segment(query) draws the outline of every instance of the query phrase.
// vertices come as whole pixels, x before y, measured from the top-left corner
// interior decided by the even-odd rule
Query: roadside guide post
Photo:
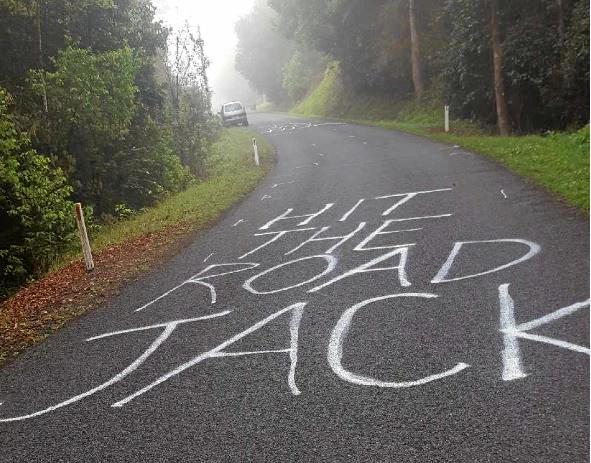
[[[87,232],[85,224],[83,212],[82,208],[81,203],[75,203],[75,216],[80,236],[82,247],[83,255],[85,263],[86,270],[91,272],[94,268],[94,264],[91,249]]]
[[[449,105],[445,105],[444,108],[445,120],[444,124],[444,128],[446,133],[449,132],[450,129],[449,124]]]
[[[254,154],[254,159],[256,166],[258,166],[260,165],[259,160],[258,149],[257,145],[256,140],[257,139],[253,138],[252,139]]]

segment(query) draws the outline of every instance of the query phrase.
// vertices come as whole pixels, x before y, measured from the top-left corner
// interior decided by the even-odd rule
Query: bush
[[[31,149],[29,137],[17,130],[12,116],[9,111],[10,96],[0,87],[0,291],[0,295],[4,295],[11,289],[22,283],[30,276],[45,270],[71,238],[74,227],[72,210],[73,204],[70,200],[71,188],[61,170],[53,167],[50,160]]]

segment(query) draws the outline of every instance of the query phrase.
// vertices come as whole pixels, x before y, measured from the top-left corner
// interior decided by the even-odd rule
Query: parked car
[[[234,125],[240,125],[249,126],[245,106],[240,102],[230,102],[223,105],[220,114],[224,126],[227,127]]]

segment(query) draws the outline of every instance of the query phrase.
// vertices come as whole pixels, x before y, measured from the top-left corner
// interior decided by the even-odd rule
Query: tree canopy
[[[192,180],[203,176],[204,158],[217,126],[211,115],[209,87],[206,72],[209,65],[199,31],[188,27],[173,32],[155,20],[155,9],[149,0],[0,0],[0,141],[0,267],[2,271],[1,293],[45,268],[48,260],[70,237],[72,230],[72,201],[80,201],[95,220],[112,220],[120,210],[139,209],[152,204],[167,194],[181,190]]]

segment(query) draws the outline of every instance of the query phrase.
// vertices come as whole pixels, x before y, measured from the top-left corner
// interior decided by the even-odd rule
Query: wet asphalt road
[[[253,193],[181,253],[127,288],[108,304],[80,318],[0,371],[0,462],[313,461],[585,462],[589,460],[589,228],[587,219],[491,161],[453,147],[382,129],[257,113],[250,122],[278,148],[278,163],[273,171]]]

